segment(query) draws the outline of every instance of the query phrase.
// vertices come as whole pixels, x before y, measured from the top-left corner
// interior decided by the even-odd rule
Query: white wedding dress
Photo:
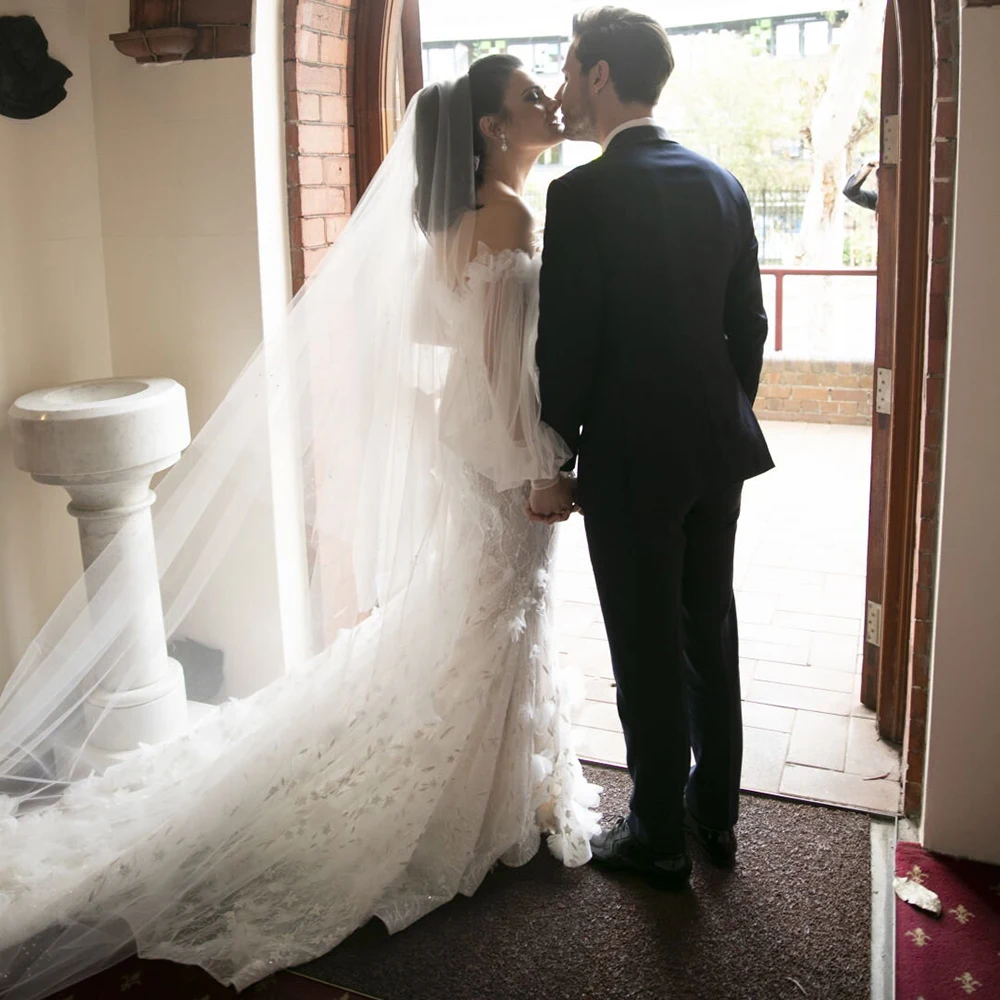
[[[520,866],[535,854],[545,833],[552,851],[569,866],[587,862],[599,791],[586,783],[571,744],[572,678],[560,668],[553,644],[550,593],[554,530],[526,519],[523,472],[512,459],[528,439],[548,441],[550,472],[563,460],[558,440],[537,421],[537,389],[533,364],[538,262],[522,253],[480,250],[457,289],[425,288],[437,324],[416,336],[449,356],[447,374],[432,395],[450,483],[435,506],[438,546],[431,558],[414,558],[411,577],[359,624],[340,631],[332,645],[250,696],[216,706],[191,732],[72,785],[53,803],[0,820],[0,949],[51,947],[52,926],[75,927],[74,948],[87,946],[79,928],[125,926],[142,956],[200,965],[221,981],[243,988],[275,970],[322,955],[374,915],[396,932],[459,893],[472,894],[497,861]]]

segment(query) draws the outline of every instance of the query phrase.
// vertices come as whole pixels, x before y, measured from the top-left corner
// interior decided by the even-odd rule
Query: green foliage
[[[730,169],[748,190],[808,188],[812,172],[809,126],[826,86],[833,53],[798,59],[780,59],[768,53],[766,41],[770,38],[770,27],[762,21],[745,36],[733,32],[676,38],[677,66],[657,113],[676,139],[708,156]],[[853,164],[878,154],[879,88],[877,68],[873,67],[872,77],[847,155]]]
[[[846,267],[859,267],[870,268],[875,266],[877,258],[877,230],[874,213],[856,206],[850,206],[848,210],[849,216],[848,220],[849,224],[845,234],[842,264]]]
[[[506,53],[507,47],[507,40],[481,40],[472,42],[470,50],[470,63],[478,59],[489,55]]]
[[[754,56],[769,55],[772,35],[772,19],[766,18],[757,21],[749,30],[748,35],[751,51]]]

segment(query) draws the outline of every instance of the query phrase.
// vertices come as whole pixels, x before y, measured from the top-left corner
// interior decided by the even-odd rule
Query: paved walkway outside
[[[735,581],[740,624],[745,746],[743,788],[890,812],[898,809],[901,766],[897,750],[877,740],[873,714],[859,702],[866,558],[870,443],[870,428],[770,421],[762,424],[778,468],[746,485],[738,538]],[[560,528],[555,591],[560,654],[585,674],[587,699],[577,714],[578,751],[587,759],[624,764],[624,742],[614,702],[615,696],[607,641],[587,551],[582,518],[575,517]]]

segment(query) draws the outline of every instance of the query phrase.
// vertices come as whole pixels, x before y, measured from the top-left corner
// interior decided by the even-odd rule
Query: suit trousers
[[[627,765],[634,784],[628,823],[639,840],[659,854],[677,854],[684,848],[684,806],[699,823],[714,829],[731,828],[737,821],[742,755],[742,723],[737,619],[733,590],[734,549],[743,483],[735,487],[712,490],[680,503],[666,502],[651,514],[648,498],[644,498],[641,514],[626,496],[606,497],[584,510],[589,549],[608,636],[617,691],[617,702],[627,748]]]

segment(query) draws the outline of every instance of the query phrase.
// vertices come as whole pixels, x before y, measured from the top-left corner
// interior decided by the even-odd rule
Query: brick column
[[[351,106],[351,81],[356,0],[285,0],[285,63],[287,172],[293,290],[298,291],[307,277],[314,273],[327,248],[334,242],[344,226],[356,201],[353,163],[354,143],[353,110]]]
[[[912,818],[918,818],[922,803],[931,648],[933,631],[932,615],[941,487],[941,457],[943,441],[944,388],[947,342],[949,333],[954,183],[956,157],[959,29],[957,0],[934,0],[936,84],[932,173],[931,223],[929,237],[931,260],[925,348],[926,361],[920,473],[918,550],[914,583],[914,617],[911,636],[912,661],[908,712],[904,790],[904,813]]]

